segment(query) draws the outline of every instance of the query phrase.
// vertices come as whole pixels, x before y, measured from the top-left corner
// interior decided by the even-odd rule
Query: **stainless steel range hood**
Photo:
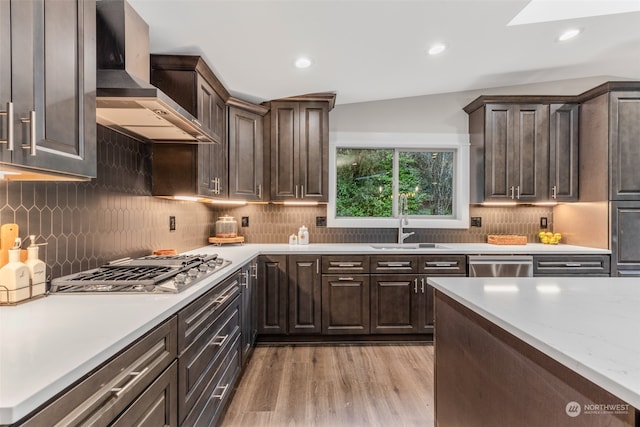
[[[149,83],[149,26],[125,0],[99,0],[97,4],[97,73],[96,114],[98,123],[119,132],[145,142],[202,144],[219,142],[207,131],[195,117],[159,89]]]

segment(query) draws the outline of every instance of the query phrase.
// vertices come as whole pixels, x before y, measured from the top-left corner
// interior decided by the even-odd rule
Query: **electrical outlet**
[[[169,231],[175,231],[176,229],[176,220],[175,216],[170,216],[169,219]]]
[[[471,217],[471,227],[482,227],[482,218],[480,217]]]
[[[249,218],[248,216],[244,216],[242,217],[241,218],[241,227],[248,227],[249,225]]]
[[[316,227],[326,227],[327,225],[327,221],[326,216],[317,216],[316,219]]]
[[[547,217],[540,217],[540,228],[545,229],[548,227],[548,221]]]

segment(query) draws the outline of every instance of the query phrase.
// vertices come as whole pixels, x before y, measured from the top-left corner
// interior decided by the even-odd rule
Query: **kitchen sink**
[[[374,244],[370,245],[372,249],[383,250],[395,250],[418,249],[423,249],[427,248],[436,249],[447,249],[447,247],[439,244],[433,243],[414,243],[416,244],[408,243],[401,244],[391,243],[385,244]]]

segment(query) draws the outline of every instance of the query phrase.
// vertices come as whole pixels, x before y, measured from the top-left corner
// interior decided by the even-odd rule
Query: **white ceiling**
[[[309,93],[333,91],[337,93],[336,104],[342,104],[598,76],[609,76],[640,80],[640,11],[517,25],[507,25],[527,4],[529,0],[415,0],[411,1],[325,0],[128,0],[150,26],[151,53],[201,54],[231,93],[256,102]],[[580,27],[584,32],[577,38],[565,43],[556,42],[558,34],[569,27]],[[292,66],[296,57],[303,54],[313,59],[313,66],[301,71]],[[449,48],[440,56],[428,56],[425,51],[434,42],[444,42]],[[554,0],[572,3],[578,16],[586,0]],[[612,2],[639,4],[637,0],[606,0]]]

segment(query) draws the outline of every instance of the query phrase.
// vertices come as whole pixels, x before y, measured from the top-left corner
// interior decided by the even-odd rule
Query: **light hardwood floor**
[[[429,344],[419,345],[353,345],[309,346],[260,346],[256,348],[221,425],[225,427],[246,426],[322,426],[331,427],[350,426],[434,426],[433,381],[433,346]]]

